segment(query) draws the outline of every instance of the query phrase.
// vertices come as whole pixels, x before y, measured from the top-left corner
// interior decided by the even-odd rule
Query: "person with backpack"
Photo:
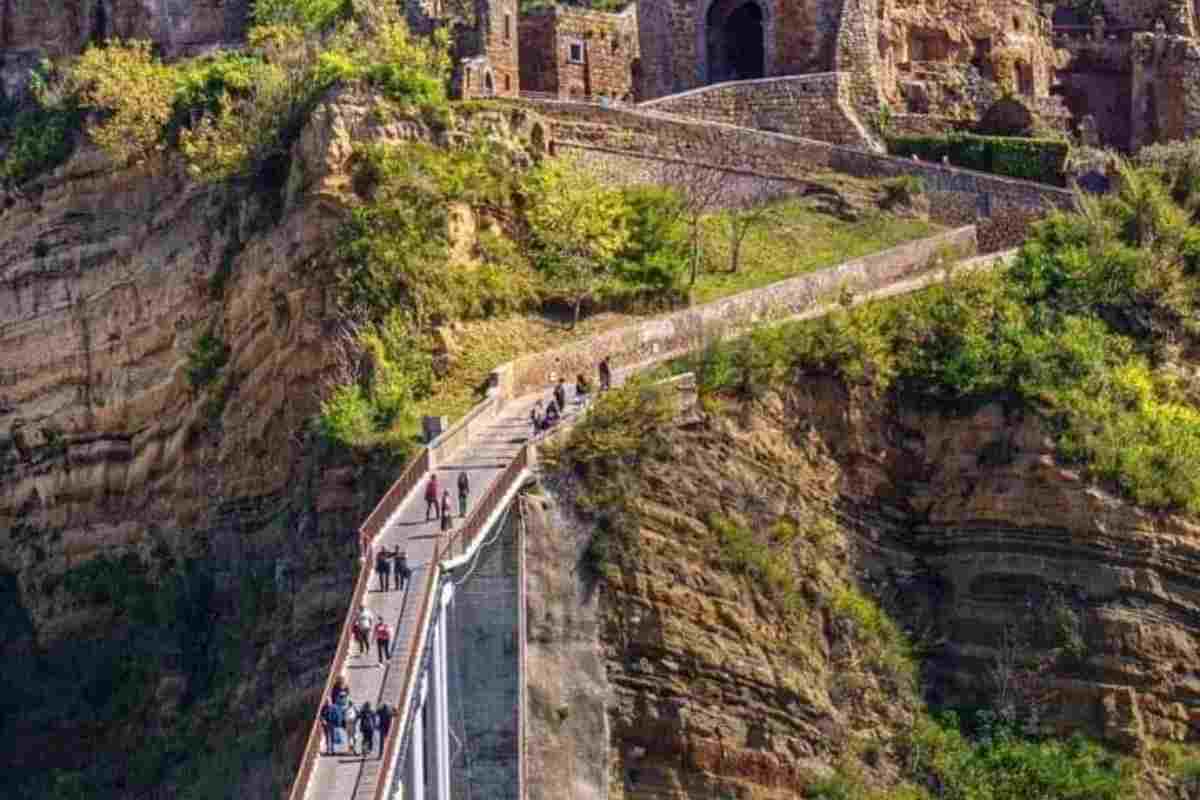
[[[377,648],[378,662],[379,666],[383,665],[384,661],[391,659],[391,645],[392,633],[391,628],[384,620],[380,619],[375,628],[375,636]]]
[[[566,389],[564,379],[560,377],[553,391],[554,398],[560,412],[565,412],[566,406]]]
[[[553,400],[548,404],[543,424],[543,429],[548,430],[558,423],[560,415],[560,410]]]
[[[532,436],[536,436],[542,428],[542,404],[541,400],[537,400],[530,412],[530,418],[532,429]]]
[[[377,725],[376,713],[372,710],[369,701],[364,703],[358,714],[359,725],[362,736],[362,755],[369,755],[374,748],[374,736]]]
[[[385,547],[380,547],[379,551],[376,556],[375,569],[378,577],[379,587],[379,591],[386,592],[390,590],[392,569],[392,560],[391,555]]]
[[[394,567],[397,583],[397,589],[402,591],[407,587],[412,571],[408,564],[406,552],[402,551],[397,547],[394,551],[395,560]]]
[[[324,738],[326,745],[326,753],[330,755],[335,753],[336,724],[337,714],[334,705],[327,700],[321,709],[320,716]]]
[[[460,516],[465,517],[467,513],[467,509],[470,492],[470,483],[469,478],[465,470],[460,472],[458,479],[458,489]]]
[[[609,359],[607,356],[600,361],[598,368],[599,378],[599,387],[600,391],[608,390],[611,386],[611,371],[609,363]]]
[[[386,703],[381,703],[376,713],[378,725],[379,757],[382,758],[385,742],[390,730],[394,714],[390,706]]]
[[[439,508],[438,504],[439,494],[439,487],[436,473],[429,478],[425,492],[426,510],[426,522],[439,517]],[[432,517],[429,515],[432,509]]]
[[[374,622],[374,617],[364,605],[360,610],[353,631],[356,641],[359,646],[358,656],[369,655],[370,651],[370,634],[372,630]]]
[[[445,489],[442,496],[441,505],[441,528],[442,532],[449,531],[452,523],[451,518],[451,503],[449,490]]]

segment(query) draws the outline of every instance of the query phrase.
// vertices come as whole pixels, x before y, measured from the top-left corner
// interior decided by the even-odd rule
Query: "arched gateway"
[[[765,77],[767,73],[767,14],[757,0],[715,0],[709,8],[704,21],[704,42],[707,73],[704,77],[707,83]]]

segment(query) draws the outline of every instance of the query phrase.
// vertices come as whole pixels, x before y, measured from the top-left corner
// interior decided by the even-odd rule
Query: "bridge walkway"
[[[484,496],[530,437],[529,412],[536,401],[550,398],[549,390],[508,402],[488,427],[435,467],[440,489],[450,489],[454,523],[450,532],[442,533],[439,520],[426,520],[425,488],[430,476],[425,473],[385,524],[373,547],[399,548],[406,552],[413,572],[406,591],[381,591],[371,563],[367,568],[372,570],[365,603],[371,613],[393,625],[394,637],[391,660],[380,665],[374,642],[369,655],[357,656],[357,645],[352,645],[344,672],[356,707],[368,700],[374,709],[384,702],[399,710],[406,681],[407,657],[419,632],[428,584],[427,577],[438,548],[459,526],[457,484],[459,472],[466,471],[471,483],[471,500],[467,512]],[[303,800],[375,800],[382,767],[378,740],[372,755],[322,754],[315,765]],[[568,403],[568,418],[581,410],[574,397]],[[348,613],[356,616],[359,609],[350,609]],[[398,721],[393,727],[392,736],[397,732]]]

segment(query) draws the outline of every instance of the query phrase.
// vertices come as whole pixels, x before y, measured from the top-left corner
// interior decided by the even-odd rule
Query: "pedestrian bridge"
[[[714,338],[736,335],[758,325],[791,318],[819,316],[834,307],[829,300],[846,288],[863,292],[862,298],[884,297],[921,288],[941,276],[928,267],[939,264],[948,247],[970,254],[975,248],[975,230],[968,227],[739,295],[648,320],[502,366],[493,375],[489,395],[464,418],[419,452],[359,529],[363,560],[321,699],[328,698],[336,676],[346,675],[354,703],[389,704],[397,713],[380,757],[325,756],[319,716],[316,712],[289,800],[450,800],[454,756],[462,747],[449,721],[452,699],[461,707],[462,697],[451,698],[447,622],[456,603],[456,591],[493,533],[519,519],[518,493],[533,477],[537,462],[537,442],[530,439],[529,412],[535,402],[548,398],[552,379],[557,373],[569,379],[580,371],[595,379],[595,364],[601,354],[613,356],[615,381],[643,367],[699,349]],[[437,520],[425,522],[424,486],[432,474],[453,493],[457,475],[465,470],[473,487],[468,513],[444,534]],[[362,605],[395,627],[391,662],[380,666],[370,657],[350,656],[352,622]],[[413,572],[407,591],[380,592],[374,583],[373,554],[380,547],[404,549]],[[967,262],[966,268],[989,267],[1010,255]],[[564,425],[583,410],[573,398]],[[522,769],[517,720],[517,784]],[[512,796],[524,796],[517,785]]]

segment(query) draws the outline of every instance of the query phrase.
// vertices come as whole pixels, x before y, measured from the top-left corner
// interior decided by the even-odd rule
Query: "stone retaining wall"
[[[1073,193],[1060,188],[953,167],[898,158],[806,138],[672,116],[656,112],[570,103],[531,103],[547,118],[552,149],[589,147],[656,157],[672,157],[760,174],[809,179],[815,172],[830,171],[870,178],[886,178],[909,174],[921,177],[928,192],[949,192],[985,196],[988,208],[1015,206],[1038,209],[1074,207]]]
[[[721,83],[642,103],[640,108],[687,117],[800,136],[847,146],[872,147],[871,139],[851,109],[849,101],[849,76],[844,73],[824,73]]]
[[[946,258],[972,255],[977,249],[976,230],[971,226],[904,245],[826,269],[664,316],[626,326],[557,349],[525,356],[500,367],[492,375],[493,392],[507,400],[551,387],[554,376],[572,377],[578,373],[594,375],[598,360],[608,356],[613,369],[654,363],[697,350],[713,339],[737,335],[761,323],[788,319],[827,301],[844,288],[856,293],[874,290],[926,270]]]

